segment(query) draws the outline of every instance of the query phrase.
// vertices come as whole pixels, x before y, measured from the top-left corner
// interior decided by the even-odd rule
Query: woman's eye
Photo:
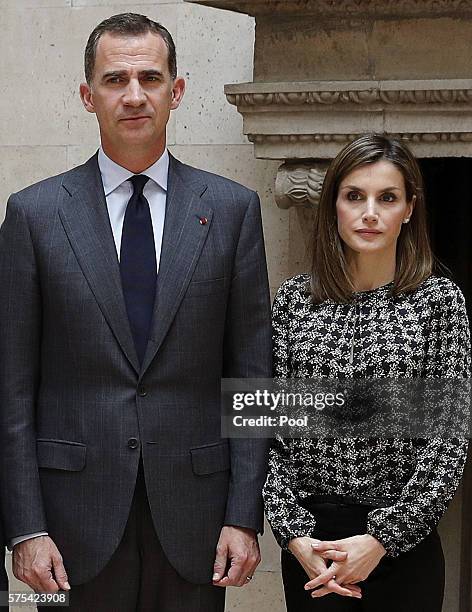
[[[396,196],[392,193],[386,193],[381,196],[381,200],[385,202],[393,202],[396,200]]]
[[[351,201],[357,201],[361,199],[361,195],[359,192],[355,191],[349,191],[347,195],[347,199]]]

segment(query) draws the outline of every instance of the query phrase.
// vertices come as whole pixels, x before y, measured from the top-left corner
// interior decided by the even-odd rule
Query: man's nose
[[[365,208],[363,212],[362,218],[364,222],[378,222],[378,212],[377,203],[375,198],[367,198]]]
[[[146,99],[144,91],[138,79],[129,81],[127,88],[124,98],[124,103],[128,105],[138,107],[145,103]]]

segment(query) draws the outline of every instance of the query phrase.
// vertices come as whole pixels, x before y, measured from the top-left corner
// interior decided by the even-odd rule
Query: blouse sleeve
[[[293,448],[300,441],[295,439],[282,439],[279,435],[272,443],[269,455],[269,465],[267,478],[263,490],[266,515],[275,537],[281,548],[287,548],[290,540],[296,537],[307,536],[312,537],[314,532],[315,519],[312,514],[299,505],[296,494],[298,474]],[[285,282],[280,288],[275,297],[272,314],[273,329],[274,377],[283,378],[290,378],[289,351],[290,288],[289,282]]]
[[[293,454],[293,445],[299,443],[297,439],[284,439],[277,437],[272,444],[269,455],[269,466],[267,478],[263,491],[266,515],[275,537],[280,546],[286,549],[293,538],[305,536],[314,537],[315,529],[315,516],[299,505],[296,494],[297,486],[297,469]]]
[[[367,532],[377,538],[384,546],[388,555],[394,557],[412,548],[422,541],[438,523],[448,506],[460,482],[467,455],[468,440],[460,438],[434,438],[415,440],[417,460],[414,472],[404,488],[397,502],[389,507],[374,510],[369,513]],[[468,379],[470,375],[470,333],[464,298],[458,287],[449,281],[440,279],[444,284],[439,286],[440,295],[432,317],[429,343],[424,376],[430,378]]]
[[[289,330],[290,308],[290,291],[287,280],[279,289],[275,297],[272,310],[273,356],[273,376],[279,378],[288,378],[290,375],[289,358]]]

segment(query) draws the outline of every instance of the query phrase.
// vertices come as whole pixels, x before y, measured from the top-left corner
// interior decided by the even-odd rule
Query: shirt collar
[[[98,157],[98,162],[106,197],[134,174],[110,159],[100,146]],[[165,191],[167,191],[169,162],[169,154],[166,148],[161,157],[151,166],[142,172],[156,183]]]

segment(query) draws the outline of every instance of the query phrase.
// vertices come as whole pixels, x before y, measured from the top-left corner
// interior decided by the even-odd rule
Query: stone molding
[[[289,135],[281,134],[272,134],[268,135],[256,134],[248,134],[248,139],[255,144],[266,144],[285,143],[290,144],[299,143],[303,144],[310,143],[333,143],[346,144],[354,140],[366,132],[361,132],[354,134],[293,134]],[[434,143],[445,142],[450,143],[455,142],[468,143],[472,143],[472,132],[465,132],[461,133],[453,132],[429,133],[397,133],[387,132],[390,137],[416,143]]]
[[[322,81],[233,84],[225,86],[226,97],[231,104],[238,106],[296,106],[313,105],[330,106],[351,104],[358,105],[369,105],[377,103],[392,105],[418,104],[433,105],[469,105],[472,100],[472,79],[438,79],[436,80],[345,81]]]
[[[297,207],[312,208],[316,207],[319,202],[322,187],[328,165],[328,162],[313,162],[308,164],[282,164],[279,169],[277,174],[275,186],[275,199],[278,207],[282,209],[287,209],[291,207]]]
[[[186,0],[187,2],[244,13],[254,16],[275,13],[282,13],[318,15],[323,18],[336,17],[399,17],[406,18],[416,16],[455,16],[472,13],[472,0]]]
[[[255,145],[256,157],[275,159],[327,159],[335,155],[342,145],[367,132],[386,133],[410,142],[416,154],[422,156],[472,155],[472,79],[436,79],[432,80],[372,81],[326,81],[265,83],[261,82],[227,85],[225,91],[229,102],[237,107],[244,120],[244,132]]]
[[[371,83],[365,89],[319,90],[310,90],[308,85],[304,91],[290,91],[290,84],[277,84],[278,92],[246,92],[238,93],[234,91],[237,86],[228,86],[225,91],[228,102],[233,105],[240,107],[247,106],[293,106],[312,105],[331,106],[351,104],[360,106],[378,103],[389,105],[405,105],[409,104],[418,105],[470,105],[472,101],[472,80],[471,86],[462,88],[422,89],[386,89]]]

